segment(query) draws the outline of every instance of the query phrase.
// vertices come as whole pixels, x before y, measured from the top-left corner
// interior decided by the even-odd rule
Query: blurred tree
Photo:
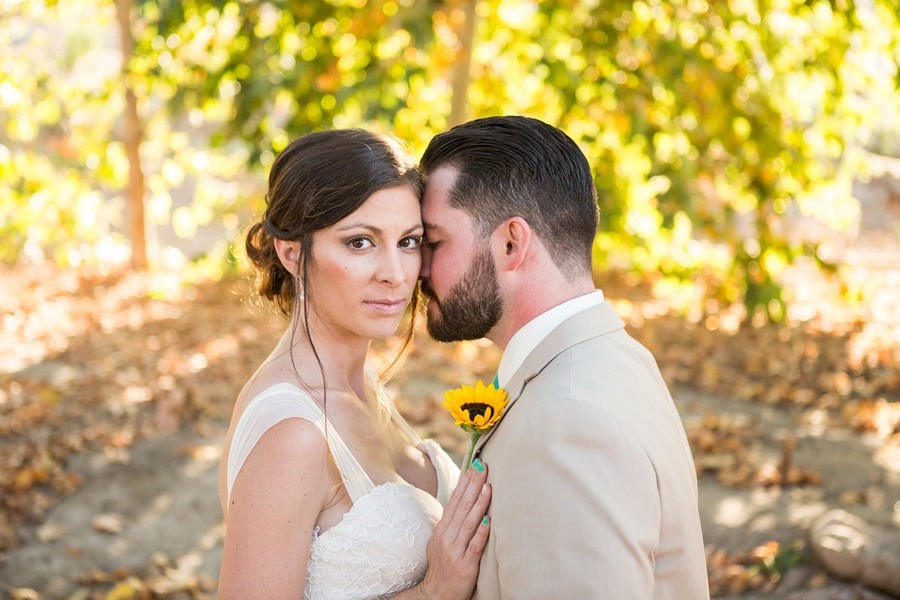
[[[382,128],[403,123],[433,131],[436,124],[429,122],[428,114],[434,111],[414,106],[420,92],[428,86],[429,71],[437,64],[427,51],[433,41],[431,22],[433,8],[430,2],[342,0],[307,2],[276,0],[268,2],[239,2],[235,0],[141,0],[141,17],[145,32],[139,50],[144,77],[156,82],[153,93],[165,99],[175,113],[194,109],[224,111],[228,115],[226,127],[214,135],[214,142],[223,143],[235,135],[249,142],[252,160],[265,164],[296,135],[323,126],[350,126],[380,122]]]
[[[142,269],[147,269],[146,226],[144,216],[144,201],[145,187],[143,169],[141,164],[140,149],[143,136],[141,122],[137,107],[137,101],[131,81],[130,65],[134,47],[134,41],[131,29],[134,9],[133,0],[116,0],[116,10],[122,56],[122,83],[125,101],[123,116],[123,139],[129,168],[126,192],[128,219],[128,229],[132,252],[131,258],[133,266]]]
[[[582,143],[594,166],[604,217],[597,248],[604,263],[660,275],[658,282],[677,294],[680,282],[704,281],[707,294],[725,303],[742,299],[750,312],[760,309],[775,319],[784,315],[778,279],[785,266],[801,253],[816,257],[819,240],[804,233],[801,222],[809,215],[838,230],[852,225],[858,205],[851,195],[852,176],[860,170],[858,159],[884,109],[898,102],[898,67],[900,56],[897,15],[889,2],[795,2],[675,0],[584,2],[552,0],[538,3],[485,2],[486,17],[478,43],[474,98],[476,113],[517,112],[541,115],[563,127]],[[688,297],[696,305],[704,298]]]
[[[68,3],[19,2],[2,4],[0,19],[0,97],[0,259],[7,262],[23,259],[35,263],[49,258],[63,264],[78,264],[102,255],[112,259],[122,252],[122,244],[113,237],[110,225],[122,208],[113,191],[120,189],[127,167],[120,143],[113,142],[115,98],[109,94],[109,83],[120,62],[108,53],[114,16],[111,10]],[[78,30],[67,30],[68,23],[79,23]]]
[[[137,0],[134,55],[127,66],[139,116],[146,122],[147,139],[141,153],[147,173],[148,214],[157,222],[168,221],[182,237],[220,216],[234,232],[246,189],[224,185],[255,166],[266,167],[291,138],[318,127],[362,126],[390,130],[419,152],[431,136],[461,118],[507,113],[526,113],[561,126],[583,146],[593,165],[604,215],[596,249],[602,269],[629,269],[652,277],[662,292],[708,308],[739,301],[759,316],[777,319],[785,314],[779,283],[783,269],[801,254],[818,259],[818,239],[801,226],[812,218],[835,230],[851,226],[859,206],[849,191],[864,149],[879,126],[879,113],[899,105],[900,23],[890,0],[730,0],[721,3],[704,0],[443,0],[325,0],[317,2],[278,0]],[[62,129],[66,141],[72,140],[71,102],[84,92],[60,99],[59,73],[17,57],[2,63],[6,78],[0,100],[0,123],[12,140],[0,148],[0,183],[14,194],[0,212],[46,197],[36,192],[62,157],[37,151],[29,141]],[[111,134],[120,125],[104,114],[75,151],[82,163],[69,170],[77,192],[124,185],[124,153]],[[33,235],[38,210],[5,227],[13,234],[0,250],[13,259],[26,247],[45,248],[50,240]],[[205,178],[190,206],[174,207],[170,191],[190,177]],[[122,103],[118,84],[108,81],[96,105]],[[0,21],[0,35],[13,42],[29,36]],[[81,224],[52,234],[85,235]],[[209,153],[196,137],[208,135],[216,149]],[[33,11],[29,23],[45,18]],[[101,9],[111,0],[92,0]]]
[[[477,0],[466,0],[464,9],[462,22],[457,24],[458,36],[458,42],[457,57],[452,68],[452,88],[453,92],[448,120],[448,128],[467,121],[468,101],[468,94],[471,76],[471,67],[475,28],[475,24],[477,17]]]

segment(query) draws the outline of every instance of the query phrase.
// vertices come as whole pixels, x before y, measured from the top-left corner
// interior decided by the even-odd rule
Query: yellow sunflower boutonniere
[[[471,444],[462,466],[464,472],[472,461],[475,446],[478,439],[485,433],[491,430],[499,420],[508,402],[508,395],[502,387],[497,387],[493,384],[486,386],[479,379],[474,387],[465,385],[445,392],[442,406],[448,409],[456,424],[471,435]]]

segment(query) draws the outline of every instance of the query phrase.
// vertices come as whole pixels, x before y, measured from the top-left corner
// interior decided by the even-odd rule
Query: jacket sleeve
[[[654,588],[654,554],[658,544],[661,516],[657,480],[653,465],[637,440],[615,417],[592,404],[567,398],[555,399],[542,398],[521,414],[493,442],[497,459],[488,463],[493,482],[492,525],[500,587],[504,599],[522,600],[556,598],[607,598],[652,599]]]

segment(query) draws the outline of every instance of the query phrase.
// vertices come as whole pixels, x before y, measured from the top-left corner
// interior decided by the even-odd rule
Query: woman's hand
[[[491,488],[487,481],[487,467],[476,458],[472,465],[461,478],[448,503],[428,545],[427,551],[428,569],[422,582],[415,588],[423,599],[430,600],[455,600],[471,598],[478,574],[481,555],[486,547],[490,525],[486,512],[491,500]]]

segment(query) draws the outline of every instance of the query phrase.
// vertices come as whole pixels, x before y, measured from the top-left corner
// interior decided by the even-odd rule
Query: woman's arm
[[[486,514],[491,499],[491,488],[487,481],[487,468],[479,462],[481,470],[471,467],[461,478],[448,503],[428,545],[428,568],[423,581],[412,588],[393,596],[398,600],[468,600],[472,595],[478,574],[481,555],[486,546],[490,527]]]
[[[314,424],[302,418],[291,418],[282,421],[265,432],[249,455],[234,483],[226,515],[226,528],[218,591],[220,600],[262,598],[295,600],[303,597],[314,526],[329,487],[328,454],[326,442]]]

